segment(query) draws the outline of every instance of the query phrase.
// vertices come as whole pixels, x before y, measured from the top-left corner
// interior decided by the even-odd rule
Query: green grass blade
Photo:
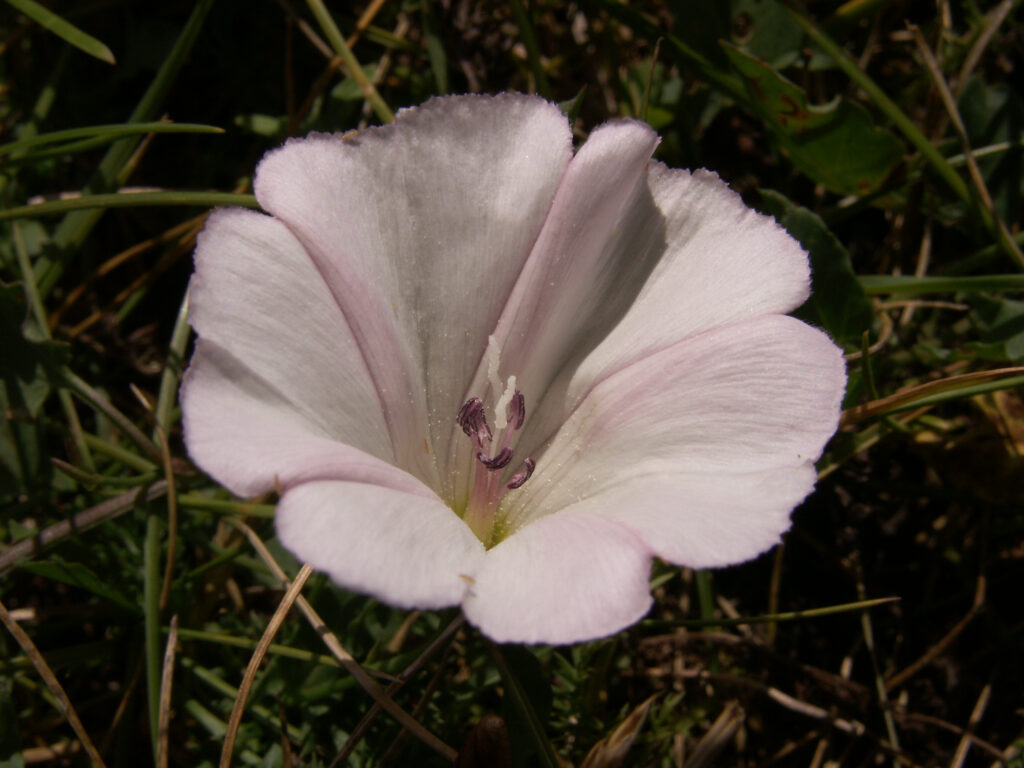
[[[644,628],[663,629],[680,627],[699,628],[711,626],[724,627],[794,621],[868,609],[876,606],[899,601],[900,597],[885,597],[806,610],[731,619],[718,618],[691,620],[647,620],[640,623]]]
[[[541,61],[536,37],[533,26],[521,0],[512,0],[511,7],[514,19],[519,31],[520,38],[526,50],[529,68],[534,77],[537,92],[546,98],[551,99],[552,95],[551,87]]]
[[[150,122],[157,117],[159,109],[191,51],[214,0],[199,0],[170,53],[164,61],[151,84],[129,118],[130,123]],[[53,242],[60,254],[57,261],[42,264],[46,269],[39,286],[42,296],[47,296],[62,274],[65,260],[81,246],[103,213],[104,208],[92,208],[88,210],[74,209],[60,222],[53,235]],[[140,139],[136,137],[125,137],[114,143],[107,152],[84,191],[88,193],[107,192],[123,183],[122,174]]]
[[[102,42],[76,27],[48,9],[32,0],[7,0],[8,3],[43,27],[89,55],[108,64],[116,64],[115,57],[109,48]]]
[[[858,277],[858,281],[868,295],[890,295],[909,296],[933,293],[947,293],[977,291],[991,291],[995,292],[1014,291],[1024,291],[1024,275],[1012,274],[974,276],[928,277],[876,275]]]
[[[0,156],[23,151],[36,146],[70,141],[78,139],[98,137],[111,140],[125,136],[152,133],[185,133],[218,134],[226,132],[222,128],[201,124],[162,122],[146,122],[146,123],[88,126],[45,133],[21,140],[0,145]]]
[[[28,218],[76,211],[131,207],[162,206],[194,206],[203,207],[226,206],[237,206],[255,209],[259,209],[259,205],[254,195],[218,192],[184,191],[162,191],[157,192],[119,193],[89,195],[61,200],[49,201],[33,205],[20,206],[0,211],[0,221]]]
[[[307,4],[316,19],[333,50],[341,59],[349,75],[355,80],[364,96],[382,122],[387,123],[394,120],[394,114],[371,82],[367,79],[361,66],[355,57],[322,0],[307,0]]]
[[[163,650],[161,640],[160,609],[159,603],[162,580],[161,555],[162,549],[163,523],[157,515],[151,514],[147,521],[147,529],[144,547],[144,588],[143,601],[147,694],[152,745],[155,757],[159,738],[159,729],[158,718],[162,671]]]

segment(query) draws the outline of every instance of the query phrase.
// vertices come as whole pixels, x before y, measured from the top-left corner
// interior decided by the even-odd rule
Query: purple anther
[[[479,415],[483,409],[483,405],[482,400],[478,397],[473,397],[466,401],[460,410],[457,417],[457,422],[467,436],[472,436],[476,434],[478,430],[477,422],[478,424]]]
[[[522,426],[524,422],[526,413],[524,395],[517,389],[507,407],[507,420],[509,425],[514,430],[519,430]]]
[[[496,471],[501,469],[509,464],[513,456],[513,451],[509,448],[505,446],[497,455],[492,458],[483,453],[477,453],[477,459],[490,471]]]
[[[481,444],[481,439],[489,443],[494,438],[487,422],[483,402],[479,397],[472,397],[461,408],[457,417],[457,422],[467,436],[471,437],[475,444]]]
[[[533,473],[536,463],[532,458],[526,458],[523,463],[525,468],[514,475],[506,485],[507,489],[512,490],[517,489],[527,482]]]

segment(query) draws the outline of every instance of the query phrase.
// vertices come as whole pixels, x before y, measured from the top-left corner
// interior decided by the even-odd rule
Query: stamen
[[[523,461],[525,469],[515,474],[506,485],[506,489],[513,490],[519,488],[532,476],[536,463],[532,458],[527,458]]]
[[[473,436],[477,431],[478,414],[483,411],[483,405],[482,400],[478,397],[472,397],[463,405],[458,414],[457,418],[457,422],[467,436]]]
[[[482,449],[483,443],[491,443],[493,435],[487,423],[485,411],[482,400],[474,396],[463,405],[457,417],[457,422],[467,436],[471,438],[478,449]]]
[[[524,422],[526,413],[525,406],[525,398],[521,392],[516,390],[511,400],[508,404],[506,414],[507,420],[512,429],[518,431],[522,426]]]
[[[509,464],[513,456],[513,451],[509,448],[505,446],[497,455],[492,458],[483,453],[477,453],[477,459],[490,471],[496,471],[502,469]]]

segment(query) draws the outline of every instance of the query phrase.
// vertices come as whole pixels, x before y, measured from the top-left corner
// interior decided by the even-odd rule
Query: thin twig
[[[305,564],[299,571],[274,613],[249,663],[238,692],[229,719],[220,761],[220,768],[229,768],[231,761],[235,741],[247,698],[256,675],[269,646],[273,640],[312,572],[311,566]]]
[[[0,601],[0,619],[32,662],[37,671],[56,700],[62,713],[69,723],[91,759],[98,768],[105,768],[105,763],[90,738],[61,684],[31,639],[11,616],[5,606]]]
[[[938,642],[933,645],[918,659],[900,672],[889,678],[886,682],[886,690],[891,691],[898,687],[928,664],[945,650],[967,626],[974,617],[984,602],[986,590],[986,579],[982,573],[977,579],[975,595],[972,605],[968,611]]]

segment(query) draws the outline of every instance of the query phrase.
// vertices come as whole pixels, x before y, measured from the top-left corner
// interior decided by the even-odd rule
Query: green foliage
[[[802,318],[824,329],[839,343],[849,349],[859,349],[862,334],[871,328],[874,322],[874,313],[861,285],[857,281],[848,252],[817,214],[792,202],[780,194],[769,190],[762,190],[760,208],[775,218],[807,251],[810,257],[812,285],[811,298],[795,313]]]
[[[451,749],[460,751],[478,723],[507,727],[511,766],[580,764],[621,726],[634,738],[623,765],[936,764],[1002,759],[1020,766],[1019,651],[1024,503],[1020,482],[1024,437],[1024,279],[1009,240],[1022,244],[1021,14],[954,2],[943,19],[926,6],[864,0],[798,13],[781,0],[458,3],[268,3],[254,13],[229,3],[7,2],[0,87],[0,599],[57,675],[108,765],[149,765],[163,744],[170,766],[216,766],[245,669],[284,590],[253,538],[290,578],[301,568],[273,536],[273,497],[237,500],[188,463],[175,393],[189,350],[186,291],[199,215],[214,204],[258,207],[249,187],[257,158],[292,135],[363,128],[438,93],[512,90],[543,92],[572,119],[578,139],[612,116],[646,118],[662,136],[657,158],[672,167],[707,165],[786,228],[810,252],[813,294],[797,314],[827,331],[851,353],[844,425],[819,463],[819,489],[794,516],[794,531],[774,555],[712,575],[654,564],[655,606],[647,620],[613,638],[564,648],[494,648],[453,611],[412,613],[389,608],[313,575],[303,593],[338,641],[402,708]],[[452,765],[373,707],[373,699],[324,645],[324,630],[291,612],[254,677],[231,765],[311,766]],[[0,768],[36,764],[44,746],[82,750],[29,655],[6,629],[0,631]],[[993,209],[985,207],[962,144],[906,31],[908,21],[921,28],[952,91]],[[179,629],[168,735],[158,728],[164,654],[173,616]],[[973,733],[965,761],[954,729]],[[871,605],[870,623],[846,613]],[[900,602],[853,602],[892,595]]]
[[[723,44],[731,63],[741,75],[749,93],[750,103],[773,134],[778,146],[801,172],[838,194],[865,196],[879,189],[900,164],[903,154],[901,143],[889,132],[874,125],[863,107],[840,97],[823,106],[811,105],[805,92],[763,61],[729,44]]]

